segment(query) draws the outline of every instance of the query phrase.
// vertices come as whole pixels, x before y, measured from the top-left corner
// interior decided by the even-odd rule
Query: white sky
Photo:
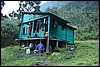
[[[6,15],[9,16],[7,15],[13,11],[16,11],[19,7],[18,1],[4,1],[5,3],[4,8],[2,10],[3,15]],[[41,4],[39,5],[41,5],[47,2],[48,1],[41,1]]]

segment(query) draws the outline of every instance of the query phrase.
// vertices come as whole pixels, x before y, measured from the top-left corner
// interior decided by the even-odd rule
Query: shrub
[[[18,34],[18,25],[17,27],[18,23],[18,20],[12,20],[6,19],[2,21],[1,22],[1,47],[5,47],[13,44],[16,44],[15,39],[17,38]]]

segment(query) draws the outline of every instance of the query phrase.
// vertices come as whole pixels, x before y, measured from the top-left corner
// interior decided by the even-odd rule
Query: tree
[[[40,9],[39,3],[40,4],[42,2],[39,1],[18,1],[19,3],[19,8],[16,13],[15,11],[14,13],[14,11],[11,13],[9,13],[9,16],[12,18],[18,17],[16,18],[20,19],[22,11],[23,12],[34,12],[32,11],[36,12],[40,12],[39,8]],[[36,11],[33,10],[34,8],[35,10]]]
[[[76,31],[75,32],[75,38],[80,40],[93,39],[97,39],[99,35],[98,33],[99,31],[99,2],[97,1],[74,1],[70,2],[64,6],[63,4],[63,7],[53,8],[47,8],[46,12],[50,12],[70,22],[71,22],[70,25],[75,26],[77,26],[78,27]],[[94,36],[93,34],[94,32]]]
[[[8,19],[3,19],[5,20],[1,21],[1,47],[5,47],[11,45],[15,45],[16,43],[15,39],[18,37],[18,32],[15,31],[19,31],[17,30],[19,29],[17,25],[18,25],[17,21],[18,22],[20,21],[15,19],[10,20]]]
[[[5,2],[3,1],[1,1],[1,10],[2,10],[5,4]],[[5,19],[3,18],[9,18],[5,15],[4,17],[2,13],[1,12],[1,20]]]
[[[41,11],[39,10],[40,8],[39,4],[42,2],[38,1],[19,1],[19,6],[20,6],[18,10],[21,12],[31,12],[34,7],[35,11]],[[36,3],[36,7],[35,5]]]
[[[1,1],[1,11],[3,7],[4,7],[5,3],[4,1]]]
[[[49,12],[54,14],[57,15],[58,15],[58,12],[56,7],[50,8],[48,7],[46,11],[44,12]]]

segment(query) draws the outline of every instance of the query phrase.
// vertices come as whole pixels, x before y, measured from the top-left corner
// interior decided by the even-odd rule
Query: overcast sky
[[[4,1],[5,3],[4,8],[2,10],[3,15],[7,15],[8,17],[8,14],[12,12],[14,9],[15,13],[16,11],[19,7],[18,1]],[[41,4],[39,5],[41,5],[47,2],[48,1],[41,1]]]

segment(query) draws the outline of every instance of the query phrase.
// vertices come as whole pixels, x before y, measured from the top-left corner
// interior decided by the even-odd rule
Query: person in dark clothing
[[[53,52],[52,46],[50,44],[49,46],[49,51],[52,52]]]

